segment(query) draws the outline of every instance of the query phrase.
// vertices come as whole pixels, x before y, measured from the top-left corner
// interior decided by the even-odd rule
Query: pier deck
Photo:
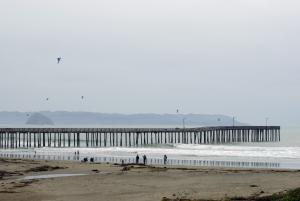
[[[0,148],[14,148],[45,147],[118,147],[127,146],[125,147],[158,144],[173,144],[177,143],[190,144],[221,144],[243,142],[271,142],[280,141],[280,126],[219,126],[217,127],[176,128],[0,128]]]

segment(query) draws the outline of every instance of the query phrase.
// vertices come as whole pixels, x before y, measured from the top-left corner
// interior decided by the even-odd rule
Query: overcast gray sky
[[[300,95],[299,91],[300,81],[300,1],[294,0],[139,0],[0,0],[0,68],[1,72],[0,87],[0,111],[21,111],[56,110],[131,113],[175,113],[177,108],[183,113],[223,114],[236,116],[241,121],[260,124],[264,124],[265,117],[269,117],[271,123],[284,125],[300,123]],[[55,63],[58,56],[63,57],[61,64]],[[51,99],[45,102],[46,96]],[[82,95],[87,98],[81,100]]]

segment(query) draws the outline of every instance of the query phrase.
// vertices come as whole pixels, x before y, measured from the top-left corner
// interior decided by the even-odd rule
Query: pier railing
[[[280,141],[280,126],[221,126],[219,127],[208,127],[186,128],[0,128],[0,148],[12,148],[47,147],[120,147],[125,146],[127,147],[134,146],[162,144],[174,144],[178,143],[189,144],[223,144],[230,143],[253,142],[271,142]]]

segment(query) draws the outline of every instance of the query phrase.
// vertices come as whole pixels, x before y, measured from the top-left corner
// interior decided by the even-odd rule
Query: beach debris
[[[13,186],[13,187],[18,188],[20,188],[28,186],[33,183],[39,181],[36,179],[31,180],[21,181]]]
[[[64,169],[67,167],[52,166],[47,165],[43,165],[43,166],[34,167],[24,171],[27,172],[36,172],[47,171],[51,171],[59,169]]]
[[[131,168],[128,166],[124,166],[126,167],[123,167],[121,171],[129,171]]]
[[[147,166],[151,169],[148,169],[152,172],[155,172],[166,171],[169,169],[165,167],[159,167],[151,166]]]
[[[0,193],[18,193],[16,191],[10,190],[4,190],[0,191]]]
[[[15,171],[16,172],[12,172],[0,170],[0,180],[13,176],[17,176],[24,175],[22,173]]]

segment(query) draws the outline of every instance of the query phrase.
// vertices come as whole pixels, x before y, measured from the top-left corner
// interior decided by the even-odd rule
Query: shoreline
[[[164,164],[162,156],[157,156],[160,154],[153,154],[141,151],[138,152],[134,150],[130,152],[123,153],[122,151],[112,153],[108,151],[104,150],[98,151],[97,153],[93,153],[89,150],[80,151],[80,155],[74,154],[74,152],[67,151],[63,150],[52,150],[48,151],[40,150],[17,150],[6,150],[0,151],[0,158],[21,159],[44,160],[53,160],[76,161],[80,161],[87,157],[88,159],[93,158],[94,162],[105,163],[107,162],[112,163],[121,163],[122,159],[126,163],[134,163],[135,161],[136,154],[140,154],[140,163],[142,163],[141,158],[144,153],[147,157],[147,163],[150,165],[162,165]],[[193,157],[190,155],[185,156],[173,154],[168,152],[168,158],[167,163],[171,166],[179,166],[202,167],[211,167],[246,168],[253,168],[257,169],[261,168],[276,169],[287,169],[296,170],[300,169],[300,163],[299,159],[285,158],[275,159],[277,158],[265,158],[243,157],[211,156]]]
[[[57,200],[70,201],[85,200],[89,201],[98,200],[148,201],[153,200],[163,200],[188,199],[219,200],[231,197],[238,197],[265,196],[280,192],[283,192],[300,187],[300,170],[276,169],[208,167],[172,166],[160,166],[126,165],[99,163],[82,163],[71,161],[59,161],[12,159],[0,158],[0,176],[2,173],[2,179],[0,179],[0,197],[8,201],[14,200],[19,201],[38,201],[42,200],[53,201]],[[82,174],[65,177],[59,177],[44,179],[22,180],[24,176],[49,175],[54,174]]]
[[[215,160],[209,158],[205,159],[168,159],[166,164],[170,167],[174,167],[183,166],[198,168],[203,167],[208,167],[235,168],[272,169],[282,169],[299,170],[298,166],[294,167],[293,166],[287,167],[281,167],[279,162],[247,161],[219,160]],[[11,153],[6,154],[0,153],[0,157],[10,159],[39,160],[68,161],[79,162],[86,158],[93,158],[94,162],[99,163],[108,163],[112,164],[117,163],[122,163],[123,160],[126,163],[135,163],[135,157],[110,156],[94,157],[87,157],[72,155],[65,154],[61,155],[37,154],[31,153],[29,154]],[[157,166],[164,165],[163,159],[159,158],[147,158],[147,165],[152,165]],[[141,160],[138,164],[142,164]]]

